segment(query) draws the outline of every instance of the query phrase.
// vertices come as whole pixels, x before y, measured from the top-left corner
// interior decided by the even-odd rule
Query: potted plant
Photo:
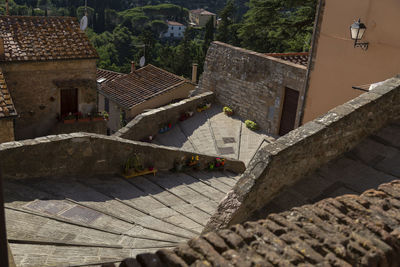
[[[226,106],[223,108],[223,111],[226,115],[231,116],[233,115],[233,110],[230,108]]]
[[[210,108],[211,107],[211,103],[204,103],[202,104],[197,107],[197,111],[200,112],[201,112]]]
[[[246,127],[254,131],[255,131],[259,128],[258,127],[257,123],[254,122],[250,120],[246,120],[245,123]]]
[[[76,115],[75,115],[71,113],[68,113],[70,114],[64,116],[63,119],[63,123],[66,124],[70,124],[75,123],[76,119]]]
[[[102,113],[100,112],[96,112],[92,114],[92,121],[99,121],[104,120],[104,117]]]

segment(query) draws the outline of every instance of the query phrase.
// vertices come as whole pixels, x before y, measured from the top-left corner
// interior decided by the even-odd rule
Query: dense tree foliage
[[[9,0],[10,10],[10,15],[30,15],[39,16],[52,15],[82,17],[86,11],[89,18],[89,26],[87,34],[99,53],[100,58],[98,67],[123,72],[129,72],[132,60],[138,63],[141,57],[145,56],[147,64],[148,62],[180,75],[191,77],[191,65],[196,61],[199,65],[199,75],[202,71],[205,55],[210,44],[214,39],[260,52],[293,52],[308,51],[311,37],[316,5],[316,0],[87,0],[88,8],[84,7],[85,0]],[[218,13],[219,20],[216,30],[211,19],[204,29],[188,28],[181,40],[159,38],[168,28],[166,20],[172,20],[187,24],[189,18],[188,9],[204,8],[212,12]],[[0,13],[5,14],[5,0],[0,0]]]

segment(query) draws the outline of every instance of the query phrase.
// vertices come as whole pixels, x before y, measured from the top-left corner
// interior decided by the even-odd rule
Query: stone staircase
[[[194,116],[173,126],[169,131],[156,136],[154,143],[161,145],[176,147],[184,150],[211,155],[215,155],[225,157],[242,160],[247,165],[257,150],[264,144],[272,142],[276,139],[267,135],[261,131],[256,132],[249,130],[241,120],[237,116],[230,117],[225,115],[222,111],[222,105],[214,105],[211,108],[200,113],[196,112]]]
[[[125,258],[134,256],[141,253],[152,252],[162,248],[171,248],[200,234],[209,219],[216,209],[218,204],[237,181],[240,176],[230,172],[213,172],[198,171],[185,173],[159,172],[155,176],[149,175],[126,179],[118,176],[80,177],[67,178],[63,177],[33,178],[21,180],[4,179],[7,237],[17,266],[73,266],[94,265],[109,262],[118,262]]]

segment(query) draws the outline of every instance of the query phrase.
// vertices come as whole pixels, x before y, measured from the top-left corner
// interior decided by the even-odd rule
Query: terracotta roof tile
[[[183,24],[175,21],[167,21],[167,24],[171,26],[185,26]]]
[[[399,228],[400,214],[400,181],[394,181],[388,184],[381,185],[378,190],[368,190],[360,196],[350,195],[326,199],[313,205],[307,205],[277,214],[272,214],[262,220],[235,225],[229,228],[205,234],[177,247],[173,250],[162,249],[154,253],[141,254],[137,256],[137,266],[148,267],[150,262],[158,266],[287,266],[377,266],[382,262],[386,266],[400,266],[400,232]],[[134,259],[126,259],[118,266],[123,266]],[[148,261],[143,261],[144,255]]]
[[[1,70],[0,73],[0,89],[1,87],[0,94],[0,118],[2,118],[12,116],[16,116],[17,114],[10,94],[7,88],[7,87],[4,75],[3,74]]]
[[[157,95],[189,81],[184,78],[156,67],[150,64],[142,68],[133,72],[114,79],[101,85],[99,89],[100,93],[111,99],[121,106],[125,108],[129,109]]]
[[[32,17],[24,16],[0,16],[0,36],[3,40],[4,44],[5,53],[0,60],[3,61],[52,60],[57,59],[85,59],[98,57],[96,50],[90,43],[85,33],[81,31],[77,19],[69,17],[48,17],[36,16]]]
[[[190,10],[190,13],[196,14],[209,15],[215,15],[217,14],[208,11],[204,9],[200,8],[201,9]]]
[[[297,64],[305,66],[307,66],[308,62],[309,54],[308,52],[301,52],[299,53],[269,53],[265,54],[265,55],[277,58]]]
[[[97,82],[100,84],[110,81],[116,78],[124,76],[125,74],[112,71],[101,69],[97,69]]]

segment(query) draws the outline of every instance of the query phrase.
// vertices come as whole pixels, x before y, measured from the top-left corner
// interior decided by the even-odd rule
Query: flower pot
[[[80,118],[79,117],[78,122],[89,122],[90,120],[90,118]]]
[[[92,121],[101,121],[105,119],[102,117],[94,117],[93,116]]]
[[[65,120],[64,118],[63,123],[66,124],[71,124],[75,123],[76,119],[69,119]]]

